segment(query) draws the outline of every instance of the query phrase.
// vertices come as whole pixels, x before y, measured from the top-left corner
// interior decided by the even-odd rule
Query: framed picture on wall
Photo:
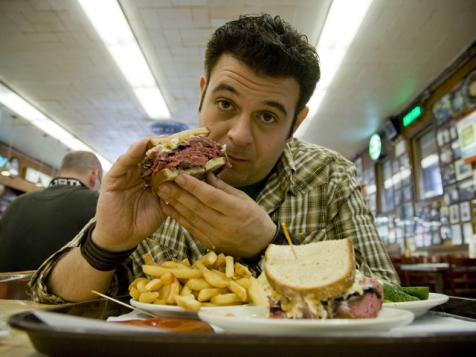
[[[451,147],[449,145],[445,145],[447,146],[442,147],[440,151],[440,164],[447,164],[452,162],[453,160]]]
[[[451,239],[451,231],[449,226],[447,225],[444,225],[440,226],[440,232],[441,238],[442,240],[446,240]]]
[[[405,203],[403,206],[403,211],[404,219],[412,219],[414,215],[413,203]],[[406,225],[405,228],[406,230],[408,227],[409,226],[413,226],[411,225]]]
[[[450,163],[442,167],[441,172],[442,170],[442,180],[444,185],[448,185],[454,183],[456,180],[456,176],[455,167],[453,163]]]
[[[449,222],[449,210],[447,206],[442,206],[440,209],[440,219],[442,224],[448,224]]]
[[[436,120],[438,124],[442,124],[449,120],[450,119],[452,114],[451,105],[451,97],[450,93],[448,93],[441,98],[433,105],[432,110],[433,113]]]
[[[458,133],[457,128],[455,124],[451,124],[450,127],[450,136],[451,140],[457,140],[458,138]]]
[[[437,227],[436,229],[432,230],[432,240],[431,244],[437,245],[441,244],[442,240],[440,233],[440,231]]]
[[[474,183],[472,178],[465,180],[458,183],[458,191],[459,199],[462,200],[471,200],[474,196]]]
[[[461,180],[471,177],[473,173],[472,172],[472,166],[469,164],[464,163],[464,159],[460,159],[455,162],[455,166],[456,180],[460,181]]]
[[[460,218],[462,222],[470,221],[471,219],[471,209],[469,200],[464,202],[460,203]]]
[[[463,238],[464,242],[468,243],[472,241],[474,233],[473,234],[472,224],[470,223],[467,223],[463,224]]]
[[[453,224],[455,225],[451,225],[451,228],[452,242],[454,245],[458,245],[463,243],[461,225],[459,224]]]
[[[449,207],[450,219],[450,223],[453,224],[458,223],[460,219],[459,210],[459,206],[458,204],[454,204]]]
[[[457,140],[453,142],[452,142],[451,146],[453,159],[456,159],[454,160],[461,158],[462,156],[461,148],[458,140]]]

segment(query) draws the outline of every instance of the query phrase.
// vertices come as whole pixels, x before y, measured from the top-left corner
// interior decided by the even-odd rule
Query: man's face
[[[232,186],[240,187],[258,182],[266,177],[278,160],[283,151],[291,129],[299,94],[299,84],[293,77],[276,78],[257,75],[251,68],[229,55],[222,55],[210,75],[209,84],[203,76],[200,82],[202,94],[205,90],[200,116],[200,124],[210,129],[210,137],[218,142],[227,146],[227,152],[232,168],[226,168],[219,177]],[[298,123],[304,118],[305,114],[299,114]]]

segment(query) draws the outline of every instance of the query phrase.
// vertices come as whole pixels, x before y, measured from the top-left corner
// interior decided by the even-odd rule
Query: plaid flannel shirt
[[[399,280],[384,246],[377,233],[372,216],[364,202],[355,179],[355,168],[352,163],[334,151],[293,138],[286,146],[284,152],[257,198],[256,202],[266,211],[275,222],[285,223],[292,234],[301,244],[322,240],[352,238],[357,268],[366,275],[398,283]],[[125,293],[129,282],[142,275],[143,255],[148,252],[158,262],[188,258],[193,262],[208,251],[185,229],[178,225],[174,220],[167,218],[156,232],[141,242],[128,261],[116,270],[108,294],[115,295]],[[46,278],[56,263],[70,248],[79,246],[85,229],[95,221],[93,219],[74,239],[45,261],[33,277],[30,284],[33,298],[38,301],[49,303],[60,303],[64,301],[47,290]]]

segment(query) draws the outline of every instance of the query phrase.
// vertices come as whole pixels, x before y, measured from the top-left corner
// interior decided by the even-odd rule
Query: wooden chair
[[[435,291],[436,283],[436,277],[435,273],[429,272],[417,271],[413,271],[403,270],[402,273],[402,277],[401,282],[402,286],[428,286],[432,292]],[[418,264],[427,263],[427,257],[417,256],[412,257],[403,257],[400,264]]]
[[[449,268],[448,272],[450,285],[450,289],[451,295],[456,296],[460,296],[476,298],[476,258],[470,258],[452,257],[448,257]]]

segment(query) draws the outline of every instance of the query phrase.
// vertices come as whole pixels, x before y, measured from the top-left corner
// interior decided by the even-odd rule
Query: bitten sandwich
[[[279,318],[304,319],[363,318],[376,318],[382,306],[383,298],[383,287],[376,279],[367,277],[356,271],[353,247],[350,239],[317,242],[303,245],[292,246],[296,252],[297,258],[293,255],[290,246],[270,245],[265,252],[265,258],[264,271],[268,282],[272,290],[268,297],[270,310],[270,317]]]
[[[226,152],[226,147],[208,138],[209,132],[208,128],[198,128],[184,131],[168,136],[151,138],[148,143],[144,161],[142,163],[142,177],[155,192],[160,184],[164,182],[173,180],[181,173],[185,173],[201,179],[205,176],[206,172],[216,172],[224,167],[227,163]]]

